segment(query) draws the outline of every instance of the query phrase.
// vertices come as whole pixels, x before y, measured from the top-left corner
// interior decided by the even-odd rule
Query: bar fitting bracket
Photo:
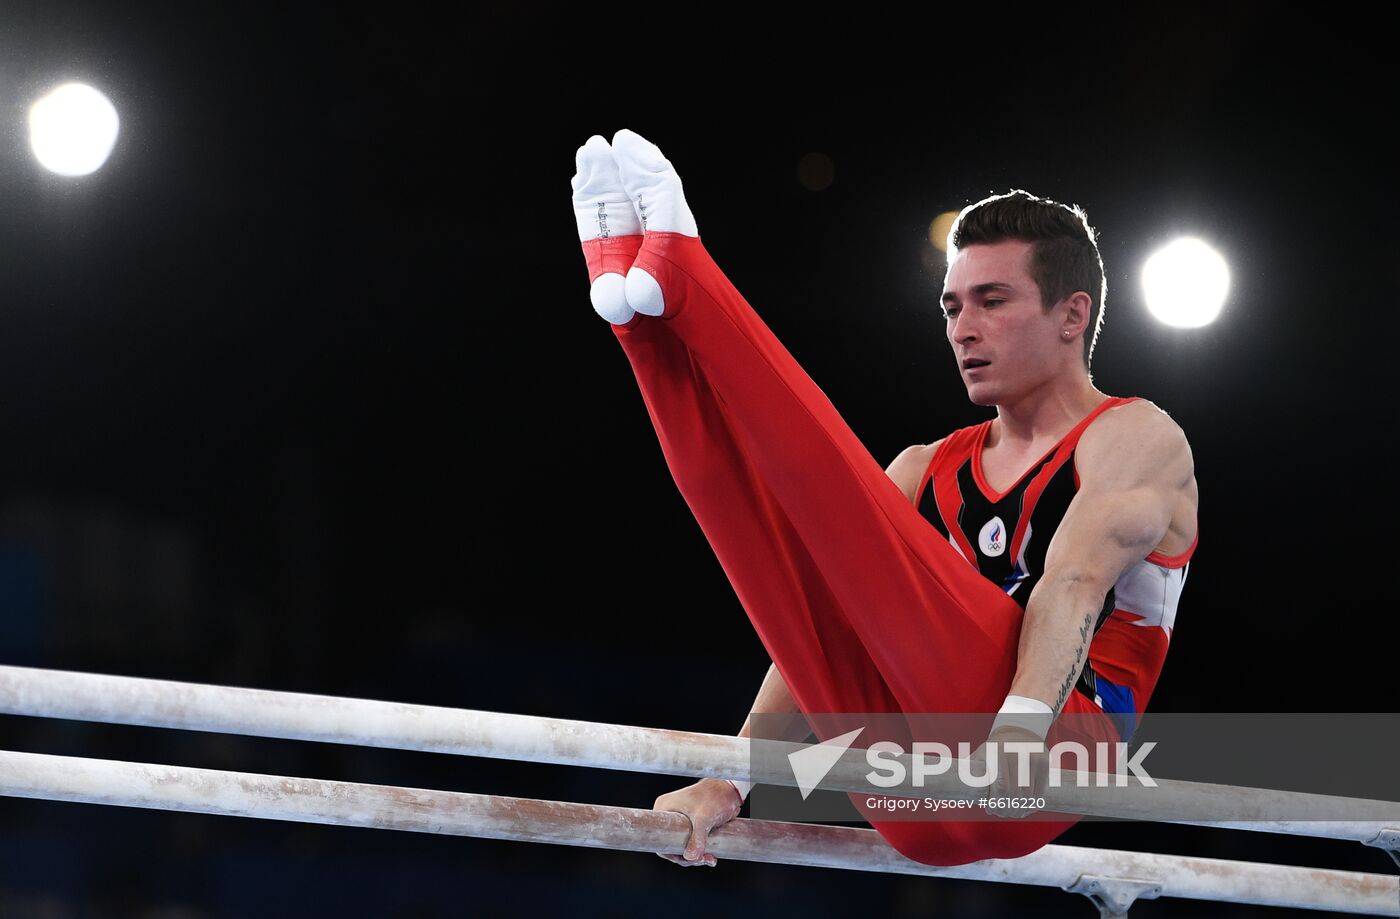
[[[1082,875],[1074,884],[1064,888],[1067,892],[1080,893],[1089,898],[1099,910],[1101,919],[1127,919],[1129,909],[1136,899],[1155,899],[1163,893],[1163,883],[1138,879]]]
[[[1387,852],[1396,863],[1400,867],[1400,829],[1394,828],[1386,828],[1378,833],[1376,837],[1365,842],[1366,845],[1377,847]]]

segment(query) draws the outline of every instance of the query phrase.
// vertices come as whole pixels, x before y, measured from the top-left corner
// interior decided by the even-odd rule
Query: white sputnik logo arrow
[[[812,791],[826,776],[862,731],[863,727],[789,755],[790,765],[799,787],[802,799],[806,800]]]

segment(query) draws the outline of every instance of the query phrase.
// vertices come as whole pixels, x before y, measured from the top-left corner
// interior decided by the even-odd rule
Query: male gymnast
[[[629,359],[673,477],[714,550],[772,661],[751,713],[1000,713],[990,737],[1025,739],[1010,715],[1084,715],[1081,742],[1129,740],[1160,674],[1197,534],[1197,490],[1189,444],[1176,422],[1145,398],[1107,396],[1092,384],[1089,369],[1106,293],[1102,262],[1084,211],[1017,190],[964,208],[951,232],[942,302],[948,341],[973,404],[996,407],[996,417],[904,451],[882,471],[833,407],[709,257],[672,165],[651,142],[624,128],[610,142],[595,134],[577,152],[572,196],[596,311],[607,320]],[[1025,855],[1054,839],[1077,820],[907,821],[884,818],[850,798],[888,842],[907,857],[935,866]],[[717,864],[704,850],[709,832],[738,816],[747,784],[705,779],[655,799],[655,808],[685,813],[693,827],[683,856],[662,856],[685,866]]]

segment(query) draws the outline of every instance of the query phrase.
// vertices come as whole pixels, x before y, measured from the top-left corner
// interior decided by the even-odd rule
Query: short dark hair
[[[1107,291],[1102,260],[1097,246],[1095,233],[1083,208],[1038,197],[1019,188],[1002,195],[993,195],[963,209],[954,223],[948,238],[949,256],[964,246],[1015,240],[1031,243],[1030,274],[1040,290],[1043,310],[1078,291],[1085,291],[1092,299],[1091,334],[1087,328],[1083,343],[1084,364],[1087,370],[1102,324],[1104,303]]]

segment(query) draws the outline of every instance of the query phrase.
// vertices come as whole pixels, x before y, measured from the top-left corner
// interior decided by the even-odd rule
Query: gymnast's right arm
[[[748,787],[745,783],[743,792],[728,780],[705,778],[684,788],[662,795],[656,799],[652,809],[680,812],[690,820],[692,829],[682,857],[660,852],[661,857],[683,866],[716,865],[718,860],[705,852],[708,833],[738,816]],[[785,722],[774,716],[765,722],[764,739],[798,741],[805,740],[810,731],[788,687],[774,664],[771,663],[754,701],[750,715],[738,733],[739,737],[752,737],[752,715],[756,713],[773,716],[791,715]],[[885,471],[912,503],[921,477],[941,440],[932,444],[912,446],[901,452]]]

